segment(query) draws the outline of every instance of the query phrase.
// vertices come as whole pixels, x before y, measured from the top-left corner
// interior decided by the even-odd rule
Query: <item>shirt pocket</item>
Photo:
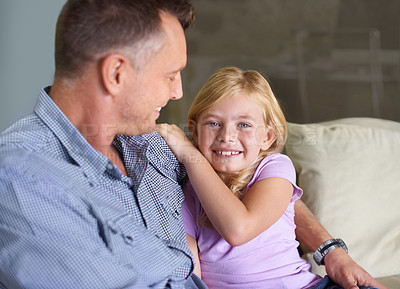
[[[160,164],[156,165],[153,163],[148,166],[146,174],[139,187],[138,193],[137,197],[144,217],[146,222],[146,226],[160,237],[160,238],[168,240],[174,239],[182,242],[186,242],[182,216],[182,204],[184,199],[184,195],[180,184],[177,180],[175,170],[169,170]]]
[[[182,255],[174,254],[173,250],[163,241],[153,234],[142,225],[137,222],[134,217],[129,214],[114,216],[106,216],[105,226],[108,232],[109,248],[121,263],[131,268],[139,276],[151,284],[160,284],[168,282],[168,276],[174,275],[173,272],[186,263],[188,258]]]
[[[174,184],[176,185],[169,185],[167,189],[168,193],[162,201],[162,205],[165,211],[167,211],[169,216],[175,219],[181,219],[182,217],[182,205],[184,198],[184,196],[181,188],[179,184]]]

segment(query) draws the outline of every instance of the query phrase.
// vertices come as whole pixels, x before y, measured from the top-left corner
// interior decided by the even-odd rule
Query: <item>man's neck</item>
[[[126,170],[121,156],[112,144],[117,132],[117,124],[109,117],[113,115],[109,112],[110,106],[102,100],[106,98],[101,95],[102,91],[99,91],[95,85],[91,85],[90,81],[86,81],[83,86],[76,82],[74,85],[66,84],[62,81],[56,80],[53,85],[50,92],[50,96],[53,100],[66,116],[93,148],[104,155],[120,169],[122,173],[126,175]]]

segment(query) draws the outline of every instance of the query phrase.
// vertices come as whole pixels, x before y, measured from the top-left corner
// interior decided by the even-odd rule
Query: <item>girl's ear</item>
[[[261,150],[265,150],[264,151],[268,150],[275,141],[277,138],[277,137],[273,131],[269,128],[268,128],[265,135],[264,139],[261,146]]]
[[[195,122],[196,121],[190,120],[188,124],[188,129],[190,133],[192,139],[196,144],[197,142],[197,123]]]

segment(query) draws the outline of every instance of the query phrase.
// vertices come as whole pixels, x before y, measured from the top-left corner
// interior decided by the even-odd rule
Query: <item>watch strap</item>
[[[313,258],[317,265],[324,265],[324,259],[327,254],[332,251],[338,248],[342,248],[347,252],[348,252],[348,248],[344,241],[341,239],[330,239],[325,242],[317,248],[313,255]]]

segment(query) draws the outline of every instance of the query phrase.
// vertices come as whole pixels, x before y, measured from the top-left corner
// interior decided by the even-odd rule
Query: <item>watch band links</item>
[[[348,252],[348,248],[344,241],[341,239],[330,239],[319,246],[317,250],[313,253],[313,258],[317,265],[324,265],[324,259],[327,254],[335,249],[339,248],[343,248],[346,252]]]

